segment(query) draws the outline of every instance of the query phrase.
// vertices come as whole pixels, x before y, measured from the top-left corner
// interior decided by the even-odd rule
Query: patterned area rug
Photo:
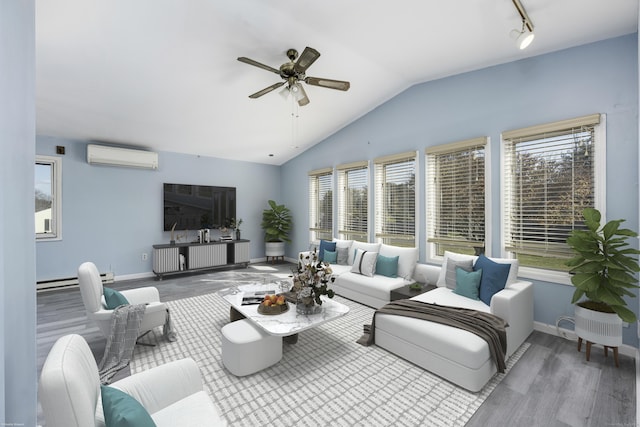
[[[223,415],[232,426],[352,426],[356,425],[377,426],[463,426],[506,374],[496,374],[480,393],[472,393],[456,386],[376,346],[364,347],[356,343],[362,332],[362,325],[371,322],[373,309],[336,296],[336,300],[350,306],[350,311],[346,316],[301,333],[297,344],[284,344],[282,360],[270,368],[246,377],[236,377],[226,371],[221,360],[220,329],[229,321],[229,305],[216,294],[207,295],[168,302],[178,335],[178,341],[171,343],[164,341],[159,330],[147,335],[143,340],[156,343],[156,347],[137,346],[131,365],[132,374],[166,362],[189,356],[197,362],[203,375],[205,387]],[[507,361],[507,373],[528,348],[526,343]]]

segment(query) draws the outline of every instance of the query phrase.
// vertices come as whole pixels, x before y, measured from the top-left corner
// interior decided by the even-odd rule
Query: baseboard
[[[578,339],[574,331],[563,328],[558,328],[554,325],[545,324],[540,322],[534,322],[534,330],[567,339],[568,340],[577,342]],[[623,345],[619,347],[619,353],[633,358],[637,361],[638,353],[638,349],[632,346],[623,344]],[[598,344],[594,344],[594,345],[598,346]]]
[[[130,280],[143,279],[153,277],[156,275],[152,272],[144,272],[142,273],[137,273],[122,275],[118,275],[114,277],[114,282]]]
[[[36,284],[36,288],[37,292],[43,292],[54,291],[64,289],[71,289],[79,287],[79,282],[78,277],[69,277],[67,278],[62,278],[38,281]],[[100,278],[103,284],[109,284],[114,282],[115,280],[114,274],[111,271],[106,273],[101,273]]]

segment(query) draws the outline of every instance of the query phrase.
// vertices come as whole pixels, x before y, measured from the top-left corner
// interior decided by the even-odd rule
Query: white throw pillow
[[[376,266],[378,253],[374,252],[367,251],[360,249],[356,249],[356,254],[354,258],[354,262],[352,267],[351,272],[361,274],[369,277],[373,277],[375,273]]]
[[[352,245],[354,241],[352,240],[347,240],[335,239],[334,237],[333,241],[336,242],[336,247],[339,248],[350,248]]]
[[[448,269],[447,263],[449,259],[456,261],[464,261],[471,260],[474,264],[478,256],[474,256],[445,251],[444,258],[439,276],[436,285],[440,287],[446,286],[446,279],[447,267]]]
[[[364,242],[354,241],[351,246],[348,256],[348,265],[353,265],[356,249],[361,249],[365,251],[378,252],[380,247],[380,243],[368,243]]]
[[[379,254],[383,256],[390,257],[398,256],[398,270],[397,275],[407,280],[412,280],[419,254],[418,252],[418,248],[407,248],[394,246],[385,244],[380,244]]]

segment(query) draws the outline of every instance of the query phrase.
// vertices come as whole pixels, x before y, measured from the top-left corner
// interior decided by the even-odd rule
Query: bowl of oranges
[[[288,311],[289,307],[287,303],[284,295],[278,294],[269,294],[264,297],[263,301],[259,304],[258,309],[258,313],[266,315],[275,315],[283,313]]]

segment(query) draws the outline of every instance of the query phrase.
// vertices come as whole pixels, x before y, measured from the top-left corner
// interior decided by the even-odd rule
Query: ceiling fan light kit
[[[521,0],[512,0],[513,4],[520,15],[522,20],[522,29],[520,30],[515,29],[510,32],[510,36],[516,40],[516,43],[519,49],[522,50],[529,46],[535,38],[534,30],[534,26],[526,11],[520,1]]]
[[[256,99],[282,86],[286,85],[280,93],[286,99],[289,94],[293,95],[300,106],[306,105],[310,102],[305,90],[301,83],[338,90],[347,91],[350,87],[349,81],[344,81],[313,77],[306,77],[306,70],[319,58],[320,53],[316,50],[307,46],[298,58],[298,52],[294,49],[288,49],[286,54],[290,61],[283,64],[277,69],[245,57],[237,57],[238,61],[261,68],[279,75],[284,80],[250,95],[249,98]]]

